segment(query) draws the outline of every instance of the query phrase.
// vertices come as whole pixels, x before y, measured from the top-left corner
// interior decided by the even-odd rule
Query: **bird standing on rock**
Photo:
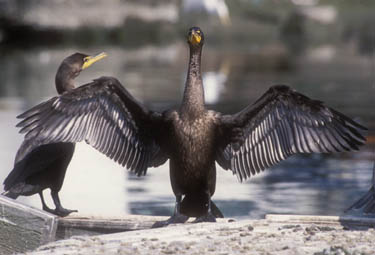
[[[71,142],[59,142],[55,143],[41,144],[35,139],[25,139],[18,151],[16,157],[14,167],[4,182],[5,196],[15,199],[20,195],[29,196],[38,193],[41,199],[43,210],[61,216],[66,216],[73,212],[77,212],[77,210],[71,210],[63,208],[58,194],[63,184],[66,171],[74,152],[75,144]],[[55,83],[57,92],[61,95],[68,92],[75,91],[74,80],[80,73],[80,72],[106,56],[105,52],[95,56],[90,56],[80,53],[76,53],[63,60],[56,74]],[[51,195],[56,208],[54,210],[49,208],[45,202],[43,195],[43,190],[49,188],[51,191]],[[30,125],[34,125],[31,121]]]
[[[253,104],[232,115],[225,115],[205,108],[201,69],[201,60],[204,35],[199,27],[191,27],[187,37],[190,53],[187,76],[182,102],[179,109],[160,112],[151,111],[134,99],[126,89],[114,78],[104,77],[40,104],[19,116],[23,119],[19,124],[28,139],[35,139],[41,144],[60,142],[79,142],[84,140],[106,155],[139,175],[146,174],[147,168],[159,166],[169,159],[171,186],[176,198],[175,212],[168,220],[155,223],[154,227],[159,227],[174,223],[185,223],[189,217],[196,217],[195,222],[214,222],[221,214],[211,199],[215,191],[216,179],[215,161],[225,170],[229,169],[242,181],[279,162],[296,153],[324,153],[357,150],[366,140],[361,133],[365,128],[336,110],[325,106],[322,102],[309,98],[284,85],[273,86]],[[194,204],[194,209],[190,209],[190,204]]]

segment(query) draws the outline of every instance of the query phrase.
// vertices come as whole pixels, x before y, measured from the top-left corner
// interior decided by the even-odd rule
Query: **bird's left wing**
[[[309,153],[314,152],[323,153],[355,150],[366,141],[361,132],[366,128],[337,111],[325,106],[322,102],[308,98],[284,85],[277,85],[272,87],[259,99],[254,103],[235,115],[224,115],[220,117],[219,133],[220,137],[216,152],[216,161],[225,169],[231,169],[237,176],[240,181],[244,180],[277,163],[296,153]]]
[[[115,161],[140,175],[146,173],[148,166],[156,166],[166,161],[166,157],[161,150],[157,140],[157,133],[161,128],[162,118],[160,113],[150,111],[132,97],[128,91],[113,77],[102,77],[82,86],[58,96],[38,105],[18,116],[22,121],[16,126],[21,128],[20,133],[26,133],[25,139],[30,140],[31,146],[25,147],[25,151],[18,152],[17,159],[19,160],[29,152],[40,145],[61,142],[79,142],[84,141]]]

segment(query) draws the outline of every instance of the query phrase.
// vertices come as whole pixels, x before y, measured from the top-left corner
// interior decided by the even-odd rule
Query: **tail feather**
[[[351,206],[347,209],[346,208],[345,213],[351,213],[356,212],[368,214],[375,214],[375,162],[373,168],[372,184],[370,188],[367,193],[363,196]]]
[[[3,195],[10,198],[14,199],[18,199],[17,198],[19,195],[10,191],[7,191],[1,194],[2,195]]]
[[[191,195],[191,194],[185,196],[181,203],[181,213],[187,216],[192,217],[199,217],[204,215],[207,213],[208,209],[207,199],[205,194],[197,194]],[[224,218],[224,217],[222,213],[213,201],[211,199],[211,211],[213,215],[217,218]]]
[[[25,172],[25,161],[22,161],[15,164],[13,169],[12,170],[6,178],[3,183],[4,185],[4,190],[8,191],[9,190],[10,190],[12,186],[14,186],[17,182],[21,182],[24,181],[24,177],[23,179],[22,176]]]
[[[373,186],[372,186],[367,193],[363,196],[351,206],[347,209],[346,208],[345,213],[356,212],[362,213],[371,214],[375,213],[375,187]]]
[[[212,200],[211,201],[211,210],[213,214],[216,218],[224,218],[224,216],[220,210]]]

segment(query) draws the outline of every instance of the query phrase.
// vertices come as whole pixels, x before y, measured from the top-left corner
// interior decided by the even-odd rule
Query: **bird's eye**
[[[87,62],[89,59],[89,57],[86,57],[82,60],[85,62]]]
[[[202,32],[199,30],[197,30],[196,33],[199,34]]]

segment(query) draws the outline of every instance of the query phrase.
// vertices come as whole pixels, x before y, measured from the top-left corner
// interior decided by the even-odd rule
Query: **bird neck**
[[[60,67],[57,72],[55,78],[55,84],[58,94],[61,94],[65,92],[66,91],[73,90],[75,87],[74,77],[72,76],[71,72],[70,72],[64,68]]]
[[[181,109],[182,116],[191,117],[193,118],[200,114],[205,110],[204,105],[204,93],[202,80],[201,73],[201,59],[202,47],[196,47],[190,46],[190,54],[188,70],[187,76]]]

